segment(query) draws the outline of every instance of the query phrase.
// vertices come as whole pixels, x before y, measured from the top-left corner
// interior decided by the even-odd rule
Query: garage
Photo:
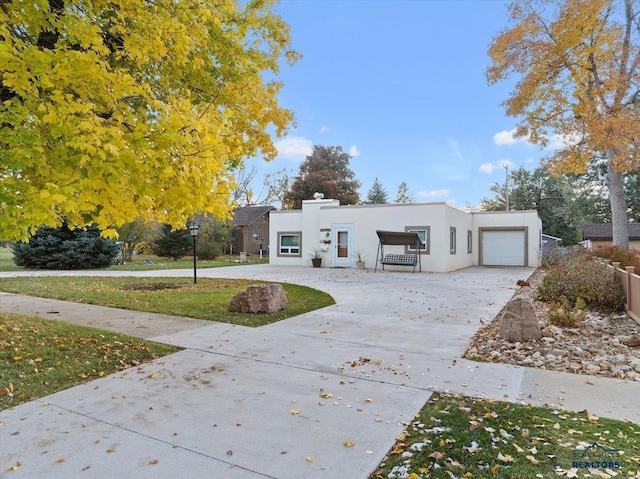
[[[526,232],[524,227],[517,229],[481,229],[480,239],[481,243],[481,253],[480,264],[486,266],[526,266]]]

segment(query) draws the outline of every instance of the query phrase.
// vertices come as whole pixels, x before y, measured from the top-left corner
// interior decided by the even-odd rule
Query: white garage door
[[[525,266],[525,232],[522,230],[491,230],[482,232],[482,264],[486,266]]]

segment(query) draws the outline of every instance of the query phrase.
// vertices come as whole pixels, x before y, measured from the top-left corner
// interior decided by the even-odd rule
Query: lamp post
[[[198,283],[197,282],[196,269],[196,238],[198,234],[199,230],[199,226],[194,222],[193,221],[189,227],[190,232],[193,239],[193,272],[194,284]]]

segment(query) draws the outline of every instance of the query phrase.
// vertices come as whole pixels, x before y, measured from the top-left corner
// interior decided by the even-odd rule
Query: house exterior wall
[[[269,219],[270,213],[267,212],[251,224],[243,226],[239,226],[235,228],[232,242],[233,252],[236,253],[245,252],[249,254],[259,254],[260,244],[260,238],[264,238],[263,245],[263,253],[267,251],[269,243]],[[257,240],[253,239],[256,234]]]
[[[486,211],[473,213],[474,223],[474,231],[477,231],[474,245],[476,253],[474,256],[474,265],[480,265],[481,253],[480,237],[482,229],[515,228],[525,227],[526,255],[527,266],[534,267],[538,267],[541,265],[542,245],[542,223],[536,211],[532,210],[525,210],[521,211]]]
[[[422,271],[448,272],[479,264],[479,227],[526,226],[528,231],[528,266],[539,266],[539,252],[541,223],[536,212],[494,212],[472,213],[442,202],[436,203],[389,204],[383,205],[348,205],[340,206],[338,200],[303,200],[302,210],[271,211],[270,263],[281,265],[309,265],[314,247],[321,251],[322,267],[332,267],[336,245],[334,233],[336,227],[350,227],[352,241],[350,247],[352,258],[351,265],[355,266],[355,252],[361,253],[364,257],[367,268],[375,268],[378,243],[376,230],[403,231],[414,229],[428,230],[428,252],[421,253]],[[301,233],[301,252],[300,256],[278,255],[278,232]],[[385,253],[406,253],[404,246],[385,246]],[[385,266],[385,269],[407,271],[407,267]]]
[[[302,252],[300,256],[280,256],[278,253],[278,247],[279,243],[278,238],[279,234],[300,232],[303,247],[306,239],[302,232],[302,210],[284,210],[282,211],[272,211],[270,217],[269,246],[269,258],[270,264],[289,265],[289,266],[310,264],[309,257]]]
[[[613,244],[612,240],[601,240],[589,239],[590,243],[589,250],[596,251],[601,248],[613,246],[611,245]],[[632,250],[640,251],[640,240],[633,240],[629,239],[629,249],[634,249]]]

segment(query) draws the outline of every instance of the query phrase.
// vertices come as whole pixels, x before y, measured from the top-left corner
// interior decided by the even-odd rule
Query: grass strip
[[[163,258],[152,255],[143,254],[134,256],[132,261],[119,265],[113,265],[104,269],[112,271],[149,271],[158,270],[189,269],[193,269],[193,258],[188,256],[179,259],[175,261],[171,259]],[[252,255],[247,258],[248,263],[239,263],[239,256],[227,255],[222,255],[213,260],[197,260],[197,268],[200,269],[221,267],[265,264],[269,263],[268,255],[265,254],[262,260],[256,255]],[[13,260],[13,254],[10,248],[6,247],[0,247],[0,271],[4,272],[13,271],[29,271],[28,268],[16,266]]]
[[[73,325],[59,321],[47,320],[20,315],[0,313],[0,411],[121,370],[133,367],[179,350],[174,347],[88,327]]]
[[[270,314],[232,313],[227,309],[233,296],[251,284],[259,284],[259,281],[242,279],[221,279],[201,278],[196,285],[191,278],[146,278],[124,277],[22,277],[3,279],[0,285],[2,291],[55,299],[141,311],[222,322],[246,326],[257,327],[334,304],[333,298],[325,293],[308,287],[290,284],[282,284],[288,299],[288,305],[284,310]]]
[[[572,413],[539,407],[465,397],[434,394],[430,400],[401,435],[378,469],[370,475],[370,479],[481,478],[510,478],[591,477],[640,477],[640,425],[626,422],[593,417],[586,412]]]

